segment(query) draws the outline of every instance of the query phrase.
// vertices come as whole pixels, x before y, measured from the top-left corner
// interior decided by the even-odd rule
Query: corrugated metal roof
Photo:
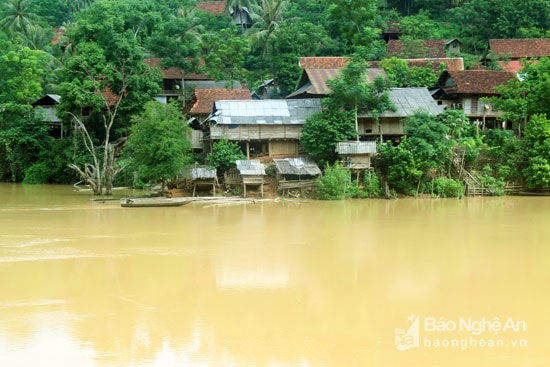
[[[321,171],[315,162],[311,158],[307,157],[298,157],[296,158],[273,159],[276,166],[277,171],[281,174],[286,175],[305,175],[316,176],[321,174]]]
[[[204,165],[199,166],[197,165],[188,165],[183,168],[181,175],[185,178],[194,180],[201,179],[209,179],[217,177],[217,172],[216,168]]]
[[[295,100],[224,100],[215,102],[215,111],[219,114],[215,119],[217,124],[235,125],[246,124],[304,124],[306,119],[318,112],[321,112],[321,104],[319,99],[297,99]]]
[[[390,90],[389,95],[391,102],[396,106],[396,111],[386,111],[381,114],[380,117],[393,117],[402,118],[411,116],[420,111],[424,111],[434,115],[438,115],[443,112],[444,106],[437,105],[427,88],[396,88]],[[371,117],[370,113],[359,112],[358,117]]]
[[[348,141],[344,142],[338,142],[336,147],[336,151],[341,155],[368,154],[372,154],[376,153],[376,142],[372,141]]]
[[[237,159],[236,164],[238,170],[241,175],[265,175],[265,169],[261,162],[258,160],[238,160]]]

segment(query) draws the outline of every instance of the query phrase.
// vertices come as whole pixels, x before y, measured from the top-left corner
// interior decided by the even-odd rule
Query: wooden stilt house
[[[277,190],[284,194],[293,189],[299,189],[300,191],[304,188],[313,187],[321,173],[321,171],[315,162],[310,157],[299,157],[295,158],[274,159],[274,161],[276,168]]]
[[[219,186],[217,176],[217,172],[216,168],[211,167],[203,165],[191,165],[185,167],[180,175],[184,182],[186,187],[192,191],[192,196],[195,196],[198,190],[204,189],[206,187],[212,189],[212,193],[215,197],[216,193],[216,187]]]
[[[227,173],[225,177],[225,184],[242,184],[243,190],[243,197],[246,197],[247,191],[247,186],[259,186],[260,188],[261,195],[263,198],[263,192],[264,178],[266,174],[265,169],[262,163],[258,160],[237,160],[236,162],[238,175]]]

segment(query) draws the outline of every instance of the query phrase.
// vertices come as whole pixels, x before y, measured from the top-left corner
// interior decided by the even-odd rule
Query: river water
[[[516,197],[501,198],[362,200],[331,202],[302,202],[284,201],[231,205],[193,204],[174,208],[121,208],[117,201],[93,202],[89,193],[74,192],[71,186],[27,186],[0,183],[0,366],[18,367],[213,366],[311,367],[324,366],[550,366],[550,198]]]

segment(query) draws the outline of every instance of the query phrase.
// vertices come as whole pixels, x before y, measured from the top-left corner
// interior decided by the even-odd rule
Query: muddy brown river
[[[447,366],[545,367],[550,366],[550,197],[522,197],[443,199],[354,200],[334,202],[306,201],[281,201],[226,205],[194,203],[181,207],[155,208],[121,208],[118,201],[92,202],[90,193],[73,191],[73,186],[18,185],[0,184],[0,367],[115,367],[252,366],[256,367]]]

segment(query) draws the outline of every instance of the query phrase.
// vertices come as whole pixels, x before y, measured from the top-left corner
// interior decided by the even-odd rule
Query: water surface
[[[92,202],[90,193],[74,192],[72,186],[29,186],[0,184],[0,365],[21,367],[110,366],[278,366],[548,366],[550,331],[550,198],[516,197],[451,200],[414,199],[291,202],[285,201],[221,206],[195,203],[177,208],[121,208],[117,201]]]

